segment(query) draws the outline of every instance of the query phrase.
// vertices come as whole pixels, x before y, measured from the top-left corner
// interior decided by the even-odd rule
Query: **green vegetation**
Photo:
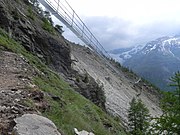
[[[101,109],[85,98],[76,92],[65,82],[55,73],[52,71],[35,56],[29,52],[25,50],[23,46],[8,37],[8,34],[1,29],[0,30],[0,45],[13,52],[24,56],[28,60],[30,64],[38,69],[41,73],[34,78],[34,82],[39,88],[39,89],[44,91],[50,94],[58,96],[61,100],[55,101],[51,97],[47,96],[46,101],[47,99],[49,106],[50,104],[50,109],[43,112],[43,115],[51,119],[62,132],[68,135],[74,135],[73,128],[76,128],[80,130],[85,130],[94,132],[97,135],[121,135],[126,134],[121,127],[118,121],[108,115]],[[33,108],[33,103],[31,100],[26,100],[26,104]]]
[[[52,34],[56,33],[55,32],[55,30],[51,23],[47,20],[49,19],[44,18],[43,21],[42,28]]]
[[[31,6],[29,6],[28,11],[28,15],[27,16],[33,20],[35,19],[35,15],[33,11]]]
[[[143,78],[141,78],[143,82],[144,82],[148,85],[152,87],[157,91],[160,96],[162,93],[161,89],[157,87],[157,86],[153,84],[149,81]]]
[[[45,19],[46,18],[51,25],[53,26],[53,23],[50,12],[48,11],[43,11],[43,15]]]
[[[69,135],[74,134],[73,129],[75,127],[81,130],[84,129],[88,131],[93,131],[95,134],[100,135],[109,135],[113,133],[118,135],[119,134],[123,134],[122,129],[120,129],[120,127],[117,122],[116,122],[106,114],[99,108],[74,91],[64,82],[57,76],[55,74],[51,74],[48,78],[43,77],[39,77],[35,78],[35,82],[40,88],[42,90],[60,97],[61,101],[54,101],[51,99],[49,99],[49,103],[52,105],[50,110],[47,111],[43,114],[47,117],[48,117],[53,120],[58,127],[65,133]],[[105,125],[111,125],[112,127],[112,132],[108,131],[109,130],[105,128]]]
[[[38,5],[40,5],[38,1],[36,0],[29,0],[30,5],[27,11],[28,11],[28,12],[27,16],[33,20],[35,19],[35,15],[34,12],[35,12],[41,16],[43,16],[42,22],[43,20],[42,27],[43,29],[54,35],[55,35],[56,31],[57,31],[61,36],[64,31],[62,30],[62,26],[58,25],[55,25],[55,27],[52,25],[54,24],[52,20],[51,15],[49,11],[43,11],[43,9]]]
[[[57,30],[57,31],[61,36],[64,31],[62,30],[63,26],[57,25],[55,25],[55,30]]]
[[[35,105],[34,101],[28,98],[29,99],[25,99],[23,102],[23,104],[33,109],[37,108],[35,106]]]
[[[29,3],[33,5],[35,7],[39,7],[39,4],[38,0],[29,0]]]
[[[110,63],[116,66],[115,67],[121,71],[122,71],[127,74],[125,75],[131,79],[133,79],[139,77],[135,72],[132,71],[134,70],[132,70],[127,67],[122,66],[121,64],[113,59],[108,59],[112,62]],[[141,76],[142,81],[151,87],[155,89],[158,94],[161,95],[162,93],[160,89],[155,85],[151,83],[151,82],[147,80],[142,77]]]
[[[172,82],[171,86],[176,87],[176,90],[173,92],[167,92],[165,93],[163,98],[161,102],[161,106],[163,113],[160,117],[161,118],[156,118],[156,121],[153,126],[154,126],[155,129],[157,134],[161,134],[165,133],[169,135],[175,134],[179,135],[180,133],[180,72],[177,72],[174,77],[173,77],[170,79]]]
[[[163,113],[160,117],[154,118],[153,117],[153,121],[149,127],[150,121],[148,111],[146,107],[144,106],[140,100],[136,101],[137,100],[133,99],[130,104],[129,114],[128,112],[129,123],[130,133],[133,135],[137,135],[152,134],[157,135],[161,134],[174,135],[179,135],[180,133],[180,72],[178,72],[172,77],[171,78],[172,83],[170,86],[174,87],[177,89],[173,92],[165,92],[161,101],[161,108],[163,112]]]
[[[128,111],[128,115],[129,125],[130,134],[135,135],[145,135],[147,134],[150,123],[150,118],[149,111],[145,105],[144,105],[140,99],[139,98],[136,102],[136,100],[134,97],[130,103],[130,107]]]
[[[44,11],[43,14],[44,18],[42,19],[43,21],[42,28],[52,34],[55,34],[55,28],[53,27],[53,23],[50,12],[46,11]]]

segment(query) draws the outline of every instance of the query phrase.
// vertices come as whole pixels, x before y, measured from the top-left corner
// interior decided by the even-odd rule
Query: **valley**
[[[111,56],[115,55],[116,60],[123,64],[122,65],[131,69],[136,73],[142,77],[149,81],[153,84],[159,87],[162,90],[169,91],[173,90],[168,86],[170,83],[170,77],[174,75],[174,73],[178,71],[180,68],[180,54],[179,56],[180,48],[180,38],[179,36],[175,36],[173,37],[165,37],[159,38],[153,41],[148,42],[146,45],[142,46],[141,45],[133,48],[131,48],[127,51],[122,52],[114,54]]]

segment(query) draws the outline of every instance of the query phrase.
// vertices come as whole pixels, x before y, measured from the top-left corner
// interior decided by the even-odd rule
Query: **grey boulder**
[[[39,115],[33,114],[24,114],[23,116],[15,119],[14,120],[16,124],[14,128],[13,127],[13,131],[14,135],[61,135],[58,131],[54,123],[50,120],[49,119]]]

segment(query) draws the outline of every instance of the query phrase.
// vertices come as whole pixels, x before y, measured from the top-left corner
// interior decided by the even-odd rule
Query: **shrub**
[[[32,7],[29,7],[28,10],[28,15],[27,16],[33,20],[35,19],[35,16],[32,10]]]
[[[44,17],[43,22],[42,28],[52,34],[55,34],[55,30],[51,23],[45,18]]]
[[[144,105],[140,99],[136,100],[134,97],[130,103],[130,107],[128,111],[129,129],[131,134],[134,135],[145,135],[148,131],[149,126],[150,122],[150,118],[149,111],[145,105]]]
[[[176,90],[173,92],[166,92],[161,102],[161,106],[163,113],[160,117],[155,119],[156,120],[153,126],[154,126],[155,132],[159,134],[162,134],[167,133],[169,135],[179,135],[180,133],[180,72],[175,73],[175,76],[170,79],[172,82],[171,86],[176,87]]]

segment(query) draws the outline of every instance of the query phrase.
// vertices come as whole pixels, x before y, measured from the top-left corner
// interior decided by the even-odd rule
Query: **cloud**
[[[170,20],[166,19],[168,20],[162,20],[148,23],[143,25],[139,27],[138,28],[138,33],[134,39],[134,42],[137,43],[139,42],[140,44],[144,44],[152,40],[154,40],[160,37],[167,36],[173,36],[180,33],[180,22],[178,21]]]
[[[90,30],[95,36],[103,46],[106,50],[110,50],[120,48],[122,48],[134,46],[141,44],[145,44],[150,41],[163,36],[172,36],[176,34],[179,34],[180,30],[180,22],[172,20],[161,20],[154,22],[149,21],[148,23],[143,24],[139,25],[134,23],[133,22],[124,20],[116,17],[111,17],[93,16],[91,17],[84,17],[83,19],[85,23]],[[68,30],[66,29],[64,34],[69,40],[74,41],[78,43],[82,43]]]
[[[163,36],[172,36],[180,33],[180,18],[178,17],[180,13],[179,0],[175,0],[171,1],[167,0],[151,0],[147,1],[143,0],[134,0],[136,1],[128,0],[125,1],[121,0],[114,0],[108,1],[98,0],[86,0],[88,1],[80,0],[67,0],[70,4],[78,14],[99,41],[107,50],[135,46],[141,44],[145,44],[150,41]],[[63,34],[65,37],[74,42],[84,44],[69,30],[64,26],[65,31]]]
[[[88,17],[84,19],[84,21],[87,26],[92,32],[99,41],[104,47],[104,48],[108,50],[111,49],[123,47],[128,46],[131,41],[131,37],[133,37],[136,33],[136,31],[130,27],[132,27],[132,26],[131,22],[126,21],[118,18],[102,17]]]

